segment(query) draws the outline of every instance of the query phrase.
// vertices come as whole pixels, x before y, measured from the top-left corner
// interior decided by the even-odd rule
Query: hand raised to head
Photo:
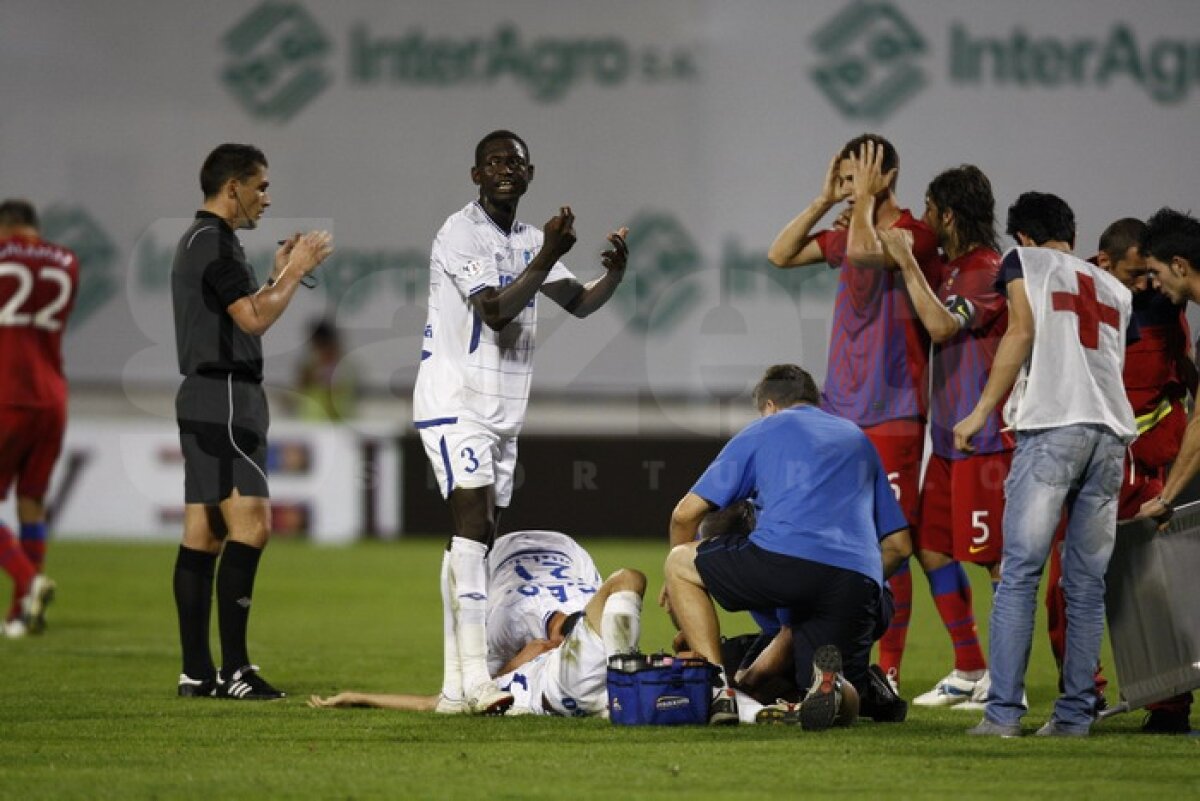
[[[842,184],[840,173],[840,165],[843,159],[840,152],[835,153],[827,169],[821,195],[821,200],[828,205],[833,205],[846,199],[850,193],[850,188]]]
[[[882,162],[885,149],[870,140],[862,145],[857,153],[851,155],[851,169],[853,177],[853,191],[856,197],[863,198],[876,196],[891,187],[897,171],[895,167],[886,173],[882,173]]]

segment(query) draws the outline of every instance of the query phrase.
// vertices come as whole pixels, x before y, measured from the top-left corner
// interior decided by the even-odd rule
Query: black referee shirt
[[[172,294],[177,352],[180,372],[185,376],[203,373],[230,373],[261,382],[263,361],[261,338],[242,331],[226,310],[229,305],[258,291],[257,281],[233,230],[218,216],[202,210],[180,240],[172,268]]]

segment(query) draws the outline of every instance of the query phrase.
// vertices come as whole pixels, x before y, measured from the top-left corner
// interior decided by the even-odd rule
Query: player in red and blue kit
[[[880,234],[887,249],[900,264],[901,273],[917,313],[934,342],[930,425],[932,452],[921,491],[918,559],[928,577],[935,604],[954,647],[954,669],[929,691],[913,699],[914,705],[981,708],[987,691],[986,664],[977,636],[970,584],[961,562],[981,564],[998,582],[1004,502],[1003,484],[1011,463],[1013,443],[1003,435],[1000,411],[992,411],[978,437],[973,455],[955,450],[952,427],[974,409],[992,366],[999,342],[1007,326],[1007,303],[995,287],[1000,265],[995,232],[994,199],[989,179],[975,165],[963,165],[940,173],[927,187],[924,220],[935,232],[948,261],[936,294],[918,267],[905,236],[893,230]]]
[[[46,604],[53,598],[54,583],[41,573],[45,554],[46,536],[44,498],[65,431],[67,408],[67,384],[62,365],[62,338],[77,292],[79,264],[74,252],[40,238],[37,210],[27,201],[9,200],[0,205],[0,373],[4,378],[0,383],[0,500],[6,499],[10,485],[16,484],[20,540],[0,521],[0,565],[14,580],[13,601],[5,618],[4,633],[11,638],[42,631]]]
[[[848,142],[831,160],[820,195],[778,233],[767,255],[773,265],[784,268],[824,263],[840,271],[821,408],[859,424],[877,450],[891,486],[910,525],[918,520],[918,489],[925,437],[929,338],[920,323],[897,270],[897,264],[880,243],[879,233],[891,229],[903,230],[911,237],[913,254],[928,283],[936,286],[939,273],[936,238],[928,226],[899,205],[894,194],[899,160],[893,144],[877,134],[865,134]],[[892,625],[880,643],[879,665],[897,681],[911,609],[911,577],[906,564],[887,581],[896,601]],[[850,205],[831,229],[813,233],[816,224],[842,200]]]

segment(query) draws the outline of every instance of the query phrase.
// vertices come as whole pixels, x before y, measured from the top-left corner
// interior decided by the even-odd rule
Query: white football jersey
[[[580,620],[560,646],[535,658],[505,675],[496,677],[497,685],[513,693],[515,713],[574,717],[601,715],[607,711],[607,656],[602,637],[584,620]]]
[[[494,675],[531,639],[546,639],[546,623],[554,612],[569,614],[583,610],[601,584],[601,578],[589,554],[570,537],[558,531],[515,531],[497,539],[487,558],[488,576],[487,646],[489,671]]]
[[[1032,353],[1021,371],[1004,411],[1005,421],[1016,430],[1033,430],[1076,424],[1098,424],[1106,426],[1119,437],[1131,442],[1138,433],[1122,377],[1132,300],[1130,291],[1106,271],[1064,252],[1045,248],[1015,248],[1013,252],[1020,259],[1025,288],[1034,318],[1035,335]]]
[[[419,369],[414,391],[414,422],[419,425],[433,421],[448,423],[461,419],[484,424],[496,432],[511,435],[517,433],[522,425],[529,395],[537,319],[537,294],[513,321],[500,331],[492,331],[474,311],[469,297],[489,287],[501,288],[515,281],[543,246],[543,231],[516,221],[511,234],[505,234],[475,201],[448,218],[435,238],[431,252],[429,301]],[[555,263],[546,280],[546,284],[574,277],[561,262]]]

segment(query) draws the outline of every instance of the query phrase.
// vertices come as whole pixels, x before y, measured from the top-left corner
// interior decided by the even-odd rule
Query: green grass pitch
[[[1200,797],[1200,738],[1139,734],[1140,712],[1101,723],[1090,740],[976,740],[963,735],[978,713],[913,709],[904,725],[861,723],[849,729],[807,734],[791,727],[690,727],[621,729],[601,720],[456,718],[374,710],[312,710],[303,703],[308,694],[350,690],[434,693],[440,680],[439,540],[414,538],[335,550],[285,542],[270,545],[261,569],[250,633],[252,656],[269,679],[292,694],[286,701],[262,704],[174,697],[179,664],[171,585],[174,545],[54,542],[47,567],[60,584],[45,636],[0,642],[0,798],[323,799],[637,799],[930,798],[1179,799]],[[952,652],[919,576],[902,687],[907,698],[928,688],[950,668]],[[651,577],[651,599],[661,586],[662,542],[600,541],[587,543],[603,573],[624,565],[640,568]],[[1055,680],[1045,634],[1039,633],[1030,670],[1028,734],[1048,717]],[[669,622],[650,600],[643,618],[644,650],[670,643]],[[980,570],[971,570],[979,609],[990,595]],[[728,634],[748,631],[748,620],[726,615]]]

